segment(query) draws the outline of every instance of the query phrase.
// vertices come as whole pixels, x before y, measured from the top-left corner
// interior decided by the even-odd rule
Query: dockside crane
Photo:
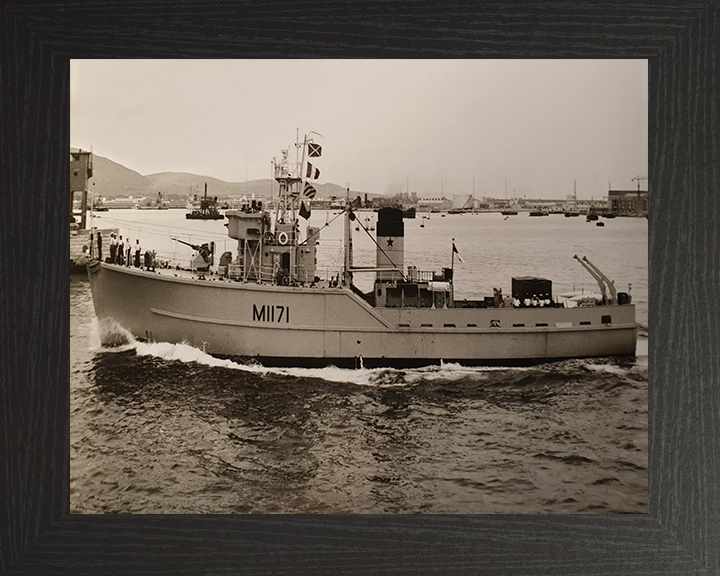
[[[648,178],[644,176],[639,175],[635,177],[630,181],[637,181],[637,188],[638,198],[640,195],[640,181],[643,180],[647,180]]]

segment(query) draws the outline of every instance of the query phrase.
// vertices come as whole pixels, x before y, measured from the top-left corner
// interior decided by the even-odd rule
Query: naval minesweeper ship
[[[512,277],[512,294],[505,296],[500,292],[476,301],[454,300],[453,268],[427,272],[404,264],[404,222],[401,208],[379,209],[376,232],[376,265],[372,269],[353,267],[351,233],[352,222],[361,225],[349,200],[344,210],[344,264],[335,276],[321,279],[316,268],[316,251],[321,228],[309,226],[300,231],[314,190],[311,179],[318,174],[309,159],[321,156],[322,148],[307,136],[296,144],[296,162],[289,162],[289,147],[273,164],[280,195],[274,215],[259,202],[225,213],[229,236],[237,241],[237,251],[224,253],[216,267],[209,245],[199,247],[194,271],[184,276],[173,269],[141,269],[93,260],[87,265],[96,316],[102,322],[115,322],[140,339],[193,345],[215,356],[257,361],[266,366],[280,366],[409,367],[454,362],[466,365],[525,365],[570,358],[635,355],[637,335],[634,306],[628,293],[617,292],[613,282],[585,258],[576,257],[598,283],[600,294],[573,299],[553,297],[551,280],[542,278]],[[354,271],[375,272],[373,291],[364,293],[353,284]]]

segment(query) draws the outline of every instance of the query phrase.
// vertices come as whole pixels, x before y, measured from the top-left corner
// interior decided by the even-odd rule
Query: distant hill
[[[188,173],[174,172],[165,172],[146,175],[150,195],[162,190],[164,197],[174,194],[186,196],[197,191],[198,195],[203,195],[205,183],[207,183],[208,191],[208,196],[218,196],[218,197],[251,195],[262,196],[270,196],[270,180],[266,179],[250,181],[246,183],[228,182],[211,177]]]
[[[229,196],[252,196],[269,197],[273,193],[277,194],[277,183],[268,179],[253,180],[248,182],[227,182],[213,177],[181,172],[166,172],[144,175],[106,158],[93,153],[93,177],[90,181],[89,186],[95,194],[101,197],[112,198],[123,196],[143,197],[147,196],[156,197],[158,191],[162,191],[163,197],[168,198],[175,196],[186,197],[197,189],[199,195],[204,194],[204,186],[207,182],[209,196],[216,196],[223,198]],[[330,183],[314,184],[318,197],[328,198],[345,195],[345,187]],[[360,193],[351,191],[351,198],[356,196]],[[367,194],[371,198],[378,197],[378,194]]]
[[[122,165],[101,156],[93,154],[93,176],[89,183],[89,188],[97,195],[104,197],[129,196],[143,196],[144,192],[148,185],[146,177]]]

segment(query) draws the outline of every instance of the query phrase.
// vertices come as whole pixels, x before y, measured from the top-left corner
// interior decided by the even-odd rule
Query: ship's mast
[[[306,161],[306,154],[308,142],[308,138],[305,134],[304,139],[302,146],[302,159],[300,163],[298,168],[301,173],[299,174],[302,179],[300,186],[298,197],[298,203],[302,202],[307,180],[307,172],[305,163]]]
[[[349,183],[347,183],[346,192],[346,203],[344,221],[344,241],[343,245],[344,249],[344,268],[343,272],[342,285],[348,287],[352,286],[352,274],[351,270],[352,264],[352,248],[351,225],[351,216],[352,214],[350,200],[350,192]]]
[[[311,155],[307,147],[314,141],[308,134],[315,134],[323,136],[315,131],[305,135],[303,141],[299,141],[299,128],[296,133],[296,160],[292,169],[289,166],[289,148],[282,151],[283,156],[280,163],[273,159],[274,174],[275,180],[279,183],[278,200],[278,208],[276,214],[276,223],[296,223],[298,215],[297,211],[304,197],[308,175],[306,169],[307,160]]]
[[[293,193],[300,193],[294,189],[300,181],[298,177],[299,168],[296,163],[294,168],[290,168],[289,153],[289,148],[281,150],[282,156],[279,162],[273,159],[274,171],[274,176],[279,185],[278,198],[278,206],[276,214],[276,230],[279,223],[291,223],[295,221],[295,203],[293,197]]]

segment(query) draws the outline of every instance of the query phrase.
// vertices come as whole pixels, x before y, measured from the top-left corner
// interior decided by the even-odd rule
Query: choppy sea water
[[[553,286],[593,287],[576,269],[568,279],[566,253],[584,253],[612,277],[632,283],[641,331],[637,357],[572,360],[526,368],[466,368],[451,363],[414,370],[273,369],[219,360],[183,344],[137,342],[117,326],[111,338],[99,332],[86,277],[71,276],[71,512],[81,513],[647,513],[648,354],[647,349],[647,222],[633,219],[608,220],[603,230],[557,216],[511,222],[489,215],[440,218],[434,213],[421,230],[418,221],[406,221],[406,265],[414,255],[426,262],[453,236],[465,262],[456,265],[456,282],[481,276],[467,291],[469,298],[501,281],[500,275],[527,275],[542,263],[549,278],[564,277]],[[159,227],[184,214],[110,211],[121,225]],[[336,247],[331,243],[319,260],[331,261]],[[360,257],[370,249],[357,239]]]

